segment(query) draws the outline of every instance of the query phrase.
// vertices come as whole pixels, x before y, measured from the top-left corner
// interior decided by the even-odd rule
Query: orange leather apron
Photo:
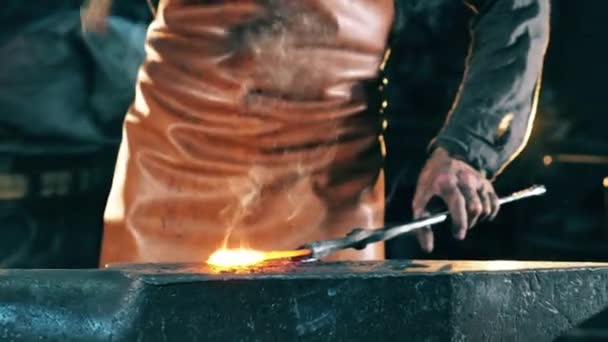
[[[136,97],[125,119],[123,140],[118,158],[112,190],[107,204],[101,263],[126,262],[182,262],[203,261],[216,249],[222,247],[246,247],[265,250],[292,249],[311,241],[339,236],[356,227],[377,227],[383,224],[384,196],[379,115],[368,110],[364,82],[376,78],[393,18],[393,0],[162,0],[156,17],[149,29],[146,45],[147,57],[139,73]],[[337,259],[380,259],[384,257],[383,245],[378,244],[363,251],[346,251],[337,255]]]

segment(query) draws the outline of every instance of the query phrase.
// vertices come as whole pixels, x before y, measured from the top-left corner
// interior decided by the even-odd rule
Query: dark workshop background
[[[47,268],[96,267],[102,230],[102,215],[111,180],[116,149],[119,143],[122,119],[133,97],[137,67],[142,61],[146,25],[152,17],[145,1],[116,1],[108,32],[102,36],[82,33],[79,20],[81,0],[31,1],[5,0],[0,15],[0,267]],[[546,60],[542,94],[535,126],[527,149],[496,182],[498,193],[503,194],[537,183],[548,185],[547,197],[505,207],[496,222],[475,229],[467,241],[458,243],[440,236],[437,251],[430,258],[496,259],[608,260],[608,105],[606,91],[608,76],[607,20],[608,0],[553,0],[551,44]],[[455,0],[454,8],[431,23],[426,23],[423,16],[411,22],[407,35],[395,39],[387,73],[390,83],[385,95],[389,103],[389,118],[387,172],[389,176],[387,222],[409,219],[410,198],[417,173],[423,162],[425,145],[442,124],[457,87],[467,47],[467,16],[465,7]],[[422,257],[411,240],[403,239],[390,244],[390,257]]]

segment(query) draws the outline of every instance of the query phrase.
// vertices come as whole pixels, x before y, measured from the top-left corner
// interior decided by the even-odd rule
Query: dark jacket
[[[469,23],[470,35],[469,50],[461,82],[444,126],[433,141],[430,147],[443,147],[452,154],[460,157],[491,178],[500,173],[521,151],[527,142],[535,115],[543,63],[549,39],[549,0],[480,0],[463,3],[457,0],[397,0],[394,37],[413,35],[413,24],[427,13],[431,18],[426,18],[425,29],[432,33],[434,25],[440,28],[442,20],[458,21],[455,7],[465,7],[471,16]],[[453,16],[442,16],[446,13],[453,13]]]

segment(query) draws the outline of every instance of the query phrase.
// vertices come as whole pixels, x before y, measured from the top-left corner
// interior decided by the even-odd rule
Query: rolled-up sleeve
[[[545,54],[549,39],[549,19],[550,7],[549,0],[480,0],[467,2],[476,13],[471,22],[471,46],[462,82],[457,96],[444,126],[432,143],[433,147],[443,147],[452,154],[464,159],[473,166],[491,178],[495,177],[522,151],[529,137],[535,115]]]

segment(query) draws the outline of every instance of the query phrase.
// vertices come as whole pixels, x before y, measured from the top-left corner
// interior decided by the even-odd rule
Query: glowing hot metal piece
[[[207,264],[219,268],[245,268],[257,265],[269,260],[286,259],[307,256],[311,254],[311,251],[306,249],[299,250],[277,251],[273,251],[267,252],[250,249],[221,249],[214,252],[207,260]]]
[[[207,261],[208,264],[219,267],[244,267],[257,264],[265,260],[265,256],[263,252],[246,249],[225,249],[214,252]]]

